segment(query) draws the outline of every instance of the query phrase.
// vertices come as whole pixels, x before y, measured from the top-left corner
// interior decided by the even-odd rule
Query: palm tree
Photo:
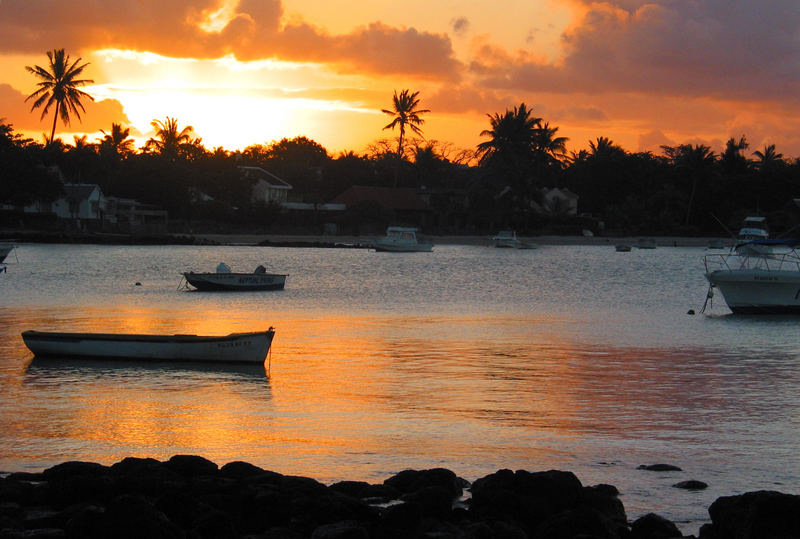
[[[547,165],[553,164],[560,167],[562,161],[566,156],[566,147],[567,137],[555,137],[559,127],[550,127],[549,122],[539,123],[539,127],[534,131],[533,144],[533,151],[536,160]]]
[[[193,131],[193,126],[187,126],[179,131],[177,119],[166,117],[166,121],[153,120],[150,125],[156,130],[156,137],[148,139],[145,145],[146,150],[154,149],[161,155],[173,158],[177,156],[181,149],[192,143],[191,135]]]
[[[759,161],[756,165],[760,170],[767,170],[779,164],[783,163],[783,154],[776,152],[776,147],[774,143],[769,145],[765,145],[763,152],[757,150],[752,154],[757,157]]]
[[[523,103],[511,110],[506,110],[504,114],[495,113],[494,115],[487,114],[490,120],[491,129],[482,131],[479,136],[490,136],[490,140],[480,143],[477,148],[480,165],[486,165],[501,162],[513,169],[519,169],[523,161],[530,156],[536,132],[543,118],[531,117],[532,111]]]
[[[744,135],[737,141],[734,137],[730,137],[726,143],[725,149],[720,158],[720,163],[723,170],[729,173],[738,173],[745,172],[748,167],[748,162],[746,157],[741,153],[750,146]]]
[[[106,148],[111,151],[114,155],[121,156],[126,156],[133,152],[134,139],[129,138],[130,132],[130,128],[123,128],[121,124],[112,123],[111,133],[107,133],[101,130],[104,136],[100,142],[101,148]]]
[[[685,217],[684,226],[688,226],[690,222],[690,218],[697,188],[698,181],[703,180],[708,180],[712,175],[716,161],[716,156],[709,146],[700,144],[696,145],[684,144],[676,147],[661,146],[665,153],[672,162],[674,166],[688,176],[691,181],[691,188]]]
[[[54,120],[48,144],[53,142],[57,120],[60,116],[65,126],[70,124],[70,114],[74,114],[80,120],[80,111],[86,112],[81,101],[86,98],[94,100],[92,96],[77,88],[95,81],[88,79],[79,79],[84,69],[88,64],[78,65],[81,57],[70,64],[70,58],[62,48],[47,52],[49,63],[49,69],[38,66],[26,66],[26,70],[40,79],[37,90],[27,97],[25,101],[34,99],[31,111],[43,106],[41,118],[45,117],[51,106],[55,104]]]
[[[393,129],[398,125],[400,129],[397,154],[398,160],[402,158],[403,154],[403,144],[406,126],[418,135],[422,137],[422,130],[418,127],[425,122],[419,115],[430,112],[428,109],[418,109],[419,103],[420,102],[418,98],[419,92],[410,93],[410,90],[404,88],[399,95],[395,89],[393,100],[393,110],[382,109],[383,113],[393,116],[393,121],[382,129]]]

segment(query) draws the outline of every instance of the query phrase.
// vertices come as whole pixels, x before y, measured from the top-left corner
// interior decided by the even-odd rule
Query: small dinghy
[[[188,284],[200,291],[246,291],[279,290],[284,289],[286,279],[288,275],[267,273],[264,265],[259,265],[253,273],[234,273],[226,263],[220,263],[214,273],[204,273],[186,272],[182,274]]]
[[[226,336],[168,335],[86,333],[46,332],[31,330],[22,332],[21,336],[26,346],[38,357],[56,357],[126,359],[157,361],[188,361],[234,363],[263,363],[267,357],[274,335],[274,328],[265,331],[244,333],[233,333]]]

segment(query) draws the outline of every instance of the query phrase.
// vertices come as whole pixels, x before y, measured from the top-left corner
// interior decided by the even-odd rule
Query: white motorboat
[[[500,230],[497,235],[492,237],[492,240],[495,247],[500,248],[531,249],[537,248],[537,245],[523,240],[517,237],[515,230]]]
[[[795,249],[799,245],[797,240],[780,240],[761,239],[739,244],[727,254],[706,255],[704,259],[705,275],[710,284],[709,298],[713,296],[714,289],[719,289],[726,303],[732,312],[746,314],[769,314],[800,313],[800,255]]]
[[[772,253],[773,245],[759,241],[769,239],[769,229],[766,222],[766,218],[757,216],[749,216],[744,219],[741,227],[738,233],[734,250],[743,254],[749,253],[755,255]]]
[[[433,247],[433,242],[428,238],[419,234],[417,228],[408,227],[390,226],[387,230],[386,235],[382,238],[375,240],[373,247],[376,251],[393,252],[431,252]]]
[[[22,332],[22,338],[26,346],[38,357],[102,358],[113,359],[129,359],[155,361],[192,361],[234,363],[263,363],[266,358],[274,336],[274,328],[265,331],[245,333],[233,333],[226,336],[168,335],[43,332],[31,330]]]
[[[200,291],[246,291],[279,290],[284,289],[287,274],[275,274],[267,273],[264,266],[259,265],[253,273],[236,273],[231,271],[227,264],[221,263],[217,267],[217,271],[213,273],[206,273],[184,272],[183,276],[188,284]]]

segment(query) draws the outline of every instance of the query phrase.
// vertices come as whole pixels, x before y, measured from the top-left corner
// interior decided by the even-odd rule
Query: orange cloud
[[[56,47],[74,51],[112,49],[148,51],[167,56],[194,58],[216,58],[231,54],[246,60],[274,58],[296,61],[326,62],[337,64],[342,71],[366,71],[379,74],[403,74],[451,80],[458,77],[461,65],[455,58],[449,36],[405,28],[393,28],[381,23],[374,23],[343,35],[329,35],[323,30],[304,23],[284,24],[281,0],[241,0],[235,12],[220,31],[209,30],[204,22],[220,7],[218,1],[179,0],[167,2],[152,0],[124,0],[103,4],[101,9],[93,0],[78,0],[68,3],[52,0],[4,0],[0,5],[0,52],[41,52],[45,49]]]
[[[7,84],[0,83],[0,118],[5,117],[7,122],[13,124],[15,130],[26,131],[44,130],[49,132],[49,128],[52,124],[52,110],[45,118],[41,119],[41,109],[31,110],[31,102],[25,102],[26,95],[18,91]],[[117,123],[125,125],[130,123],[119,101],[112,99],[107,99],[100,101],[84,101],[85,113],[81,113],[81,118],[72,118],[69,128],[76,131],[95,132],[101,129],[109,131],[112,123]],[[64,127],[60,119],[56,131],[62,131]]]

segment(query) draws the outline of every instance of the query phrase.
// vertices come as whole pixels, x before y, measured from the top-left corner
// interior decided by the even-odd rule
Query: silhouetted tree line
[[[303,136],[249,147],[240,152],[205,148],[189,127],[180,130],[176,120],[154,121],[157,135],[136,152],[128,130],[116,124],[96,143],[77,136],[70,146],[57,139],[44,145],[16,134],[11,125],[0,120],[0,202],[16,206],[52,201],[64,194],[58,174],[68,183],[98,183],[105,194],[136,199],[168,209],[172,220],[213,221],[240,228],[269,226],[281,209],[251,202],[253,179],[245,178],[236,167],[251,164],[266,169],[293,185],[290,200],[315,203],[329,202],[352,185],[412,187],[425,194],[432,207],[431,231],[453,233],[488,233],[507,226],[526,233],[579,231],[587,227],[598,233],[601,220],[607,234],[719,235],[723,225],[734,231],[745,214],[767,215],[775,231],[792,229],[800,220],[793,198],[800,196],[800,160],[787,160],[771,145],[750,154],[746,138],[730,139],[719,156],[703,145],[664,146],[662,156],[647,152],[628,152],[603,136],[589,143],[589,148],[567,156],[564,137],[556,137],[557,128],[536,117],[523,104],[503,114],[490,115],[491,128],[482,133],[489,138],[473,152],[460,151],[447,144],[415,138],[405,139],[403,148],[388,140],[375,141],[362,156],[349,151],[332,157],[323,146]],[[578,195],[580,217],[568,217],[564,208],[543,203],[542,188],[566,188]],[[375,208],[363,207],[351,210],[348,218],[354,226],[358,220],[391,221],[392,215]]]
[[[303,136],[245,148],[242,152],[205,148],[190,125],[180,129],[176,118],[152,121],[155,134],[136,153],[129,129],[117,124],[96,143],[76,136],[72,146],[54,138],[58,117],[68,126],[71,116],[80,117],[83,99],[93,99],[79,88],[94,81],[80,78],[88,64],[72,61],[62,48],[47,52],[48,66],[26,66],[39,81],[36,89],[26,100],[45,117],[52,107],[54,114],[51,133],[43,145],[18,135],[0,118],[0,203],[16,206],[53,201],[63,194],[62,182],[99,184],[105,194],[135,199],[167,208],[172,219],[191,221],[203,220],[246,227],[271,225],[281,211],[280,205],[251,202],[254,179],[239,173],[238,165],[258,165],[292,184],[292,200],[317,204],[330,201],[352,185],[417,188],[433,209],[427,227],[433,232],[484,233],[511,227],[522,233],[592,231],[623,234],[720,234],[722,226],[733,230],[747,213],[767,216],[776,232],[791,230],[798,222],[794,198],[799,195],[800,160],[786,160],[772,144],[749,154],[746,138],[730,139],[719,157],[706,145],[662,146],[663,156],[647,152],[629,153],[604,136],[589,142],[589,149],[567,155],[565,138],[543,118],[535,117],[524,103],[503,113],[489,114],[490,128],[480,134],[487,138],[474,151],[456,150],[449,144],[422,139],[422,115],[431,111],[420,108],[419,92],[394,91],[392,109],[381,109],[393,120],[383,128],[400,131],[396,141],[378,140],[362,156],[349,151],[333,158],[323,146]],[[366,221],[384,226],[396,216],[367,201],[347,211],[342,223],[356,230]],[[579,196],[579,216],[570,216],[566,205],[545,196],[545,188],[566,188]]]

